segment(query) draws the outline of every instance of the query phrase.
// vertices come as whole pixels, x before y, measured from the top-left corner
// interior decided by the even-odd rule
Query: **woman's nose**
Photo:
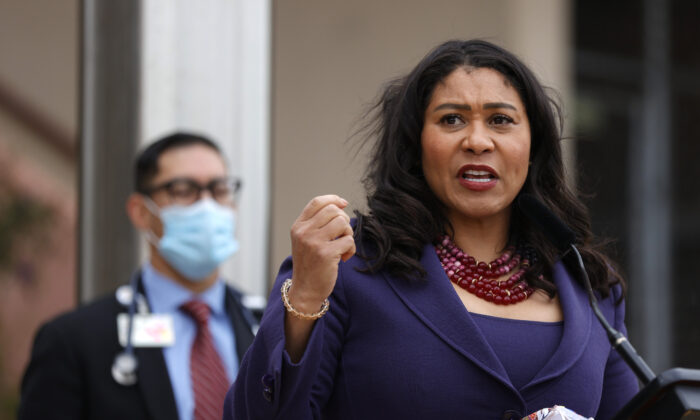
[[[492,151],[494,147],[494,143],[487,128],[482,123],[473,123],[466,132],[464,139],[462,141],[462,149],[464,150],[478,155],[483,153]]]

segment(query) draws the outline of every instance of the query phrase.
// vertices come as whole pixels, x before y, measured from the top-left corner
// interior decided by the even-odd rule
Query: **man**
[[[207,138],[180,132],[155,142],[143,151],[136,161],[136,192],[129,197],[126,207],[130,221],[149,241],[149,258],[130,282],[132,287],[120,288],[118,292],[55,319],[41,327],[36,337],[29,365],[22,382],[19,420],[38,419],[220,419],[225,393],[235,378],[240,360],[253,339],[251,314],[240,304],[240,294],[223,283],[218,274],[218,266],[238,249],[235,237],[235,194],[241,183],[228,177],[225,163],[219,148]]]

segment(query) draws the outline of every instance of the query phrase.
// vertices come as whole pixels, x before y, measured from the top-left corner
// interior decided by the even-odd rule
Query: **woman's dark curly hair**
[[[406,279],[425,277],[425,271],[419,262],[426,243],[436,243],[444,233],[453,233],[445,208],[429,187],[423,175],[421,137],[425,112],[435,87],[457,68],[490,68],[502,74],[518,92],[526,110],[531,129],[531,164],[526,181],[520,193],[530,193],[545,204],[575,232],[578,246],[594,288],[603,296],[608,296],[611,285],[624,282],[609,260],[600,250],[600,245],[594,242],[589,215],[584,205],[566,185],[560,144],[562,119],[559,106],[547,94],[532,72],[515,56],[501,47],[482,40],[457,41],[453,40],[439,45],[420,61],[410,73],[387,84],[377,102],[369,111],[368,138],[376,138],[363,181],[367,191],[368,213],[356,212],[357,220],[355,235],[359,255],[368,262],[368,271],[387,270]],[[557,292],[550,273],[554,262],[560,257],[557,250],[537,227],[529,221],[518,207],[516,198],[511,214],[509,239],[512,244],[516,239],[527,243],[538,252],[539,260],[526,279],[532,287],[542,289],[552,297]],[[538,280],[536,273],[544,273],[544,280]]]

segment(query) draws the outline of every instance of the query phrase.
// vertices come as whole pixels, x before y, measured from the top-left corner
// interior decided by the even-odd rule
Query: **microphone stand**
[[[575,245],[571,244],[570,247],[576,255],[579,266],[583,275],[585,287],[589,297],[589,301],[595,315],[605,330],[612,346],[621,356],[634,372],[641,382],[645,385],[651,382],[656,376],[652,370],[638,354],[626,337],[610,325],[599,309],[596,296],[595,296],[581,256]]]
[[[675,419],[700,420],[700,370],[677,368],[670,369],[657,376],[639,355],[629,341],[618,331],[611,326],[600,310],[581,256],[575,245],[571,244],[570,248],[576,255],[579,267],[583,275],[584,283],[593,312],[605,330],[612,346],[634,372],[643,385],[643,389],[625,405],[616,415],[613,420],[633,419],[644,420]]]
[[[576,255],[591,307],[597,318],[605,330],[611,344],[643,384],[643,389],[628,402],[615,416],[614,420],[632,419],[645,420],[673,419],[700,420],[700,370],[675,368],[666,371],[657,376],[653,372],[623,335],[612,327],[601,313],[581,256],[574,244],[576,237],[573,231],[548,208],[532,194],[521,194],[517,203],[523,213],[542,230],[556,248],[566,253],[570,249]]]

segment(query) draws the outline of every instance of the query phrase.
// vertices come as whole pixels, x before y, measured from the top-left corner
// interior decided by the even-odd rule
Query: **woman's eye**
[[[463,122],[462,118],[458,115],[450,114],[444,116],[441,120],[442,123],[448,125],[455,125],[463,123]]]
[[[513,119],[507,116],[503,115],[496,115],[491,120],[492,124],[497,125],[503,125],[508,124],[513,122]]]

